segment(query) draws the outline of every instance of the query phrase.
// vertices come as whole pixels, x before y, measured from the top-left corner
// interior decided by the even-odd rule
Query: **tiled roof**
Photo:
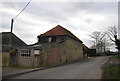
[[[57,26],[48,31],[44,33],[45,36],[49,36],[62,35],[66,35],[71,37],[82,42],[81,40],[80,40],[68,30],[59,25],[57,25]]]

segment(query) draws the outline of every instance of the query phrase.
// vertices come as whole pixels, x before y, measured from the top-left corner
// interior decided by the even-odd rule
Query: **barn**
[[[23,48],[18,50],[18,65],[24,67],[33,67],[50,66],[59,65],[61,64],[68,63],[80,60],[84,58],[83,51],[83,42],[79,39],[73,34],[70,31],[63,27],[59,25],[57,25],[57,26],[46,32],[42,34],[41,34],[36,38],[38,38],[38,42],[34,44],[30,45],[26,48]]]
[[[11,53],[9,52],[14,50],[15,52],[15,49],[19,49],[25,47],[27,47],[27,44],[23,41],[17,36],[13,33],[9,32],[1,32],[0,34],[0,38],[3,40],[0,40],[1,44],[1,50],[0,50],[2,53],[2,66],[4,66],[15,65],[16,67],[17,61],[17,55],[13,54],[9,54]],[[10,42],[10,36],[11,38],[11,45]],[[11,46],[11,51],[10,48],[10,44]]]

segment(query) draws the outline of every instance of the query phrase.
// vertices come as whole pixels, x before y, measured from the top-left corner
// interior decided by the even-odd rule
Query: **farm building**
[[[0,40],[1,44],[1,50],[0,50],[2,53],[2,66],[9,66],[11,64],[12,65],[16,65],[17,61],[17,57],[14,53],[14,55],[9,53],[10,51],[9,47],[10,49],[10,37],[12,37],[11,42],[11,49],[15,51],[15,49],[18,49],[23,47],[27,47],[27,44],[24,42],[18,37],[14,34],[10,32],[3,32],[1,33],[0,34],[0,38],[3,40]]]
[[[38,42],[32,45],[29,45],[29,47],[20,49],[18,51],[18,65],[24,67],[37,67],[44,66],[55,65],[59,65],[61,64],[73,62],[84,58],[83,51],[83,42],[76,37],[76,36],[71,33],[71,32],[59,25],[50,30],[42,34],[37,37],[38,38]]]

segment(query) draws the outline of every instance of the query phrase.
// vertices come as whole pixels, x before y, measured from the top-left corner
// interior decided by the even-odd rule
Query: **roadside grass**
[[[108,79],[115,79],[119,81],[120,81],[120,74],[119,76],[120,72],[120,69],[119,71],[120,67],[120,64],[116,65],[109,66],[106,70],[106,74],[105,78]]]
[[[120,59],[120,55],[112,55],[108,61],[106,63],[103,69],[103,77],[102,75],[103,79],[111,79],[117,81],[115,80],[120,81],[120,62],[119,64]],[[112,63],[111,64],[111,62],[112,62]]]
[[[120,59],[120,55],[114,55],[110,58],[115,59]]]

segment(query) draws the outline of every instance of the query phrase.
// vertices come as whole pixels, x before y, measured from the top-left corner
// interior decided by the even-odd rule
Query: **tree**
[[[116,45],[116,50],[117,48],[119,52],[120,50],[120,40],[116,39],[115,43]]]
[[[101,42],[101,46],[102,44],[101,48],[102,46],[101,51],[103,48],[103,52],[110,51],[108,50],[109,48],[112,44],[110,40],[108,39],[107,35],[105,35]]]
[[[102,46],[103,48],[103,43],[102,39],[105,37],[105,33],[102,33],[98,31],[93,32],[90,36],[93,40],[94,44],[93,47],[94,45],[98,53],[101,52]]]
[[[111,41],[115,42],[117,37],[117,32],[118,34],[116,26],[112,26],[110,27],[109,27],[107,32],[106,32]]]
[[[120,40],[119,40],[117,35],[118,33],[116,26],[112,26],[114,27],[109,27],[108,32],[107,30],[107,34],[111,41],[113,41],[117,47],[115,48],[118,49],[119,52],[120,50]]]

